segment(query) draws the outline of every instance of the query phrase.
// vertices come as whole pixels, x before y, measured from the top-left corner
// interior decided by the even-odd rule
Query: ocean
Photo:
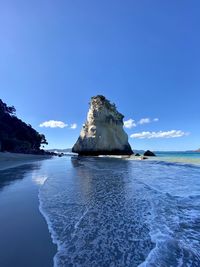
[[[185,152],[179,151],[181,152],[175,151],[161,152],[157,151],[159,152],[155,152],[157,156],[157,160],[159,159],[172,162],[179,162],[195,164],[200,164],[200,153],[196,152]]]
[[[40,187],[39,194],[40,210],[46,220],[53,241],[57,246],[57,252],[54,258],[54,266],[63,267],[73,266],[80,267],[111,267],[140,266],[154,267],[200,266],[200,154],[189,153],[159,152],[158,157],[147,160],[131,160],[112,158],[79,157],[75,156],[59,158],[44,161],[38,173],[38,180],[44,184]]]

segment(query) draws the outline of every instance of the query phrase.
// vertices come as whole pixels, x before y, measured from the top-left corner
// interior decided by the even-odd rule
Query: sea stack
[[[79,137],[72,149],[72,152],[78,153],[80,155],[129,155],[133,154],[131,147],[128,142],[128,137],[123,128],[123,120],[124,116],[117,111],[115,104],[111,104],[103,95],[98,95],[91,98],[89,111],[88,111],[86,123],[84,124]]]

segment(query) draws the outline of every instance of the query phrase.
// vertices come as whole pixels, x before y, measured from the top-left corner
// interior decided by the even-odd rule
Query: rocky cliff
[[[115,104],[111,104],[104,96],[99,95],[91,98],[90,107],[87,116],[87,120],[82,129],[79,138],[71,150],[81,155],[129,155],[134,154],[128,142],[128,137],[123,128],[123,115],[117,111]]]

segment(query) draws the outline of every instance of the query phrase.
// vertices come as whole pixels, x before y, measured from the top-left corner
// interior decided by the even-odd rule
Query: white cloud
[[[74,123],[70,125],[71,130],[72,129],[76,129],[77,128],[77,124],[75,123]]]
[[[151,122],[150,118],[143,118],[139,120],[138,124],[142,124],[140,125],[145,124],[146,124]]]
[[[124,121],[124,127],[130,129],[137,126],[136,125],[136,124],[134,120],[132,119],[128,119],[130,120]]]
[[[147,139],[156,138],[175,138],[185,136],[189,134],[190,133],[186,133],[180,130],[173,130],[169,131],[165,131],[151,132],[147,132],[149,131],[145,132],[135,133],[130,136],[132,138],[138,138],[142,139],[147,138]]]
[[[64,128],[68,126],[69,125],[61,121],[49,120],[50,121],[46,121],[40,124],[39,126],[42,127],[57,128]]]
[[[141,125],[150,123],[154,122],[158,122],[160,120],[157,118],[152,119],[148,118],[144,118],[140,119],[137,123],[132,119],[130,119],[126,121],[124,121],[124,127],[127,128],[131,129],[132,128],[138,126],[136,125]]]

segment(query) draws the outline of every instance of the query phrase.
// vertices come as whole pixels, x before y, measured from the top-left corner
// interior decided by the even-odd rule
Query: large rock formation
[[[104,96],[99,95],[91,98],[90,107],[87,116],[87,120],[82,129],[79,137],[72,149],[72,151],[81,155],[129,155],[134,154],[128,142],[128,137],[123,128],[123,115],[117,111],[115,104],[111,104]]]

